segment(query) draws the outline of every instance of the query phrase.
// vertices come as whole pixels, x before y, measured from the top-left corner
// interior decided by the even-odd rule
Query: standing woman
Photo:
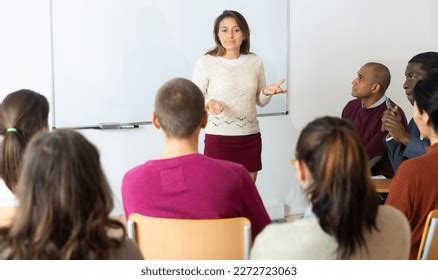
[[[197,61],[193,75],[193,82],[199,86],[201,90],[206,96],[206,108],[209,114],[206,130],[204,155],[211,157],[240,163],[246,167],[254,181],[256,180],[257,172],[262,169],[261,158],[262,141],[257,116],[256,105],[263,106],[268,104],[272,95],[287,92],[281,86],[284,80],[270,86],[266,86],[263,63],[258,56],[250,52],[250,30],[245,18],[237,11],[226,10],[215,20],[214,29],[214,35],[216,46],[213,50],[209,51]]]

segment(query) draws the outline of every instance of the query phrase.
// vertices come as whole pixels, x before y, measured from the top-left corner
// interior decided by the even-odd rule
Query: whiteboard
[[[159,87],[168,80],[175,77],[183,77],[191,79],[194,66],[199,57],[214,46],[213,31],[214,20],[225,9],[237,10],[244,15],[251,29],[251,51],[260,56],[264,62],[267,85],[288,77],[289,61],[289,0],[224,0],[52,0],[53,87],[54,127],[87,127],[109,122],[128,123],[141,123],[149,121],[153,108],[155,95]],[[258,108],[258,113],[267,115],[287,112],[287,97],[283,95],[274,97],[269,105],[263,108]]]

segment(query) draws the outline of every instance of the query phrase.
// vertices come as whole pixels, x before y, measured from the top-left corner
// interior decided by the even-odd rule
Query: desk
[[[389,188],[391,181],[391,179],[371,179],[375,186],[377,193],[389,193]]]

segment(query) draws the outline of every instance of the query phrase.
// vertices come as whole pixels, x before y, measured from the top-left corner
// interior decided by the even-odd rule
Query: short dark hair
[[[216,45],[216,47],[206,53],[215,56],[222,56],[225,52],[225,48],[222,46],[218,36],[219,30],[219,26],[221,21],[226,18],[234,18],[243,34],[245,39],[242,43],[240,47],[240,54],[250,54],[250,29],[248,24],[246,20],[243,15],[236,11],[230,10],[224,10],[223,13],[216,18],[214,24],[213,34]]]
[[[310,122],[302,131],[297,142],[295,158],[306,165],[312,177],[310,184],[305,190],[312,205],[312,211],[317,217],[321,228],[327,233],[335,238],[338,244],[337,252],[339,258],[344,259],[352,256],[360,246],[365,245],[365,231],[377,228],[376,219],[378,208],[376,192],[372,183],[368,158],[359,135],[349,122],[335,117],[322,117]]]
[[[98,149],[77,132],[68,130],[58,130],[53,132],[40,132],[31,140],[23,156],[23,164],[19,180],[16,187],[16,193],[19,203],[13,223],[10,228],[0,229],[0,256],[4,259],[104,259],[109,257],[113,250],[120,246],[125,237],[125,230],[121,222],[108,218],[113,208],[113,200],[111,190],[100,165]],[[119,236],[108,236],[108,229],[116,230]]]
[[[414,89],[414,99],[418,108],[421,113],[426,112],[429,116],[429,124],[432,126],[436,133],[438,133],[438,74],[436,73],[432,75],[429,75],[426,79],[418,81]]]
[[[389,69],[384,64],[376,62],[370,62],[363,65],[366,66],[370,67],[373,69],[372,73],[373,73],[372,77],[375,82],[381,85],[381,92],[383,93],[386,91],[390,84],[391,79],[391,75]]]
[[[22,155],[27,144],[33,135],[44,128],[48,127],[48,123],[49,105],[47,100],[43,95],[27,89],[23,89],[7,95],[0,106],[0,132],[4,138],[1,145],[0,168],[1,175],[4,180],[7,187],[13,191],[13,189],[18,179],[19,169]]]
[[[429,74],[430,71],[438,68],[438,52],[434,52],[430,51],[431,52],[426,52],[418,54],[413,57],[409,60],[409,63],[416,63],[421,64],[421,68]]]
[[[199,87],[189,80],[182,78],[175,78],[165,83],[158,91],[155,101],[155,112],[162,129],[166,132],[167,136],[177,138],[186,138],[193,134],[193,133],[200,124],[205,111],[205,102],[204,97]]]

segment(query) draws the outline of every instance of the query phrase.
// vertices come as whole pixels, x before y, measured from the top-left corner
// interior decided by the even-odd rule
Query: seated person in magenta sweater
[[[384,146],[384,140],[387,134],[387,131],[382,130],[382,118],[383,114],[387,108],[387,102],[393,107],[397,106],[384,95],[390,83],[390,73],[387,67],[381,63],[370,62],[361,67],[358,72],[356,77],[352,82],[352,96],[358,98],[347,103],[342,112],[342,118],[349,120],[358,131],[365,147],[370,161],[372,175],[383,175],[388,178],[392,178],[394,174]],[[402,123],[406,128],[407,122],[404,112],[398,108]]]
[[[385,112],[382,120],[384,129],[388,131],[388,136],[385,142],[385,146],[394,171],[396,171],[403,160],[413,158],[425,154],[426,150],[430,143],[428,139],[420,136],[420,132],[413,119],[410,119],[407,130],[400,121],[400,117],[394,109],[388,108]],[[417,82],[428,77],[431,72],[435,69],[438,69],[438,52],[425,52],[414,56],[408,63],[405,73],[406,80],[403,85],[406,95],[411,104],[414,105],[413,90]]]
[[[126,219],[132,212],[154,217],[195,219],[213,219],[237,217],[246,217],[251,221],[253,239],[267,225],[271,222],[254,183],[247,170],[242,165],[226,161],[210,158],[198,153],[198,139],[201,128],[205,128],[207,121],[207,115],[204,97],[199,88],[189,80],[179,78],[168,81],[160,88],[155,99],[155,110],[152,116],[152,123],[155,128],[163,130],[164,149],[156,159],[148,161],[127,172],[122,183],[122,193],[123,203]]]

